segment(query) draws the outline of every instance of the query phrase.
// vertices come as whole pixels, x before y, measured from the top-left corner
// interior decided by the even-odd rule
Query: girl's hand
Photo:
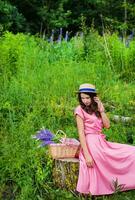
[[[97,103],[98,107],[98,111],[100,112],[104,112],[104,107],[100,99],[98,98],[100,97],[94,97],[94,101]]]
[[[85,161],[86,159],[86,163],[88,167],[93,167],[94,162],[90,155],[88,155],[87,157],[86,155]]]

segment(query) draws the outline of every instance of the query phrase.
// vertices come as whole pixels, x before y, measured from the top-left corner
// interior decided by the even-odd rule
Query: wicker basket
[[[72,138],[66,138],[66,134],[63,131],[59,130],[56,134],[59,132],[63,133],[65,137],[64,138],[65,143],[61,143],[51,144],[49,145],[49,149],[50,155],[53,156],[51,157],[55,159],[62,158],[77,158],[79,155],[80,145],[79,141],[78,143],[73,142],[75,143],[70,142],[69,144],[69,141],[72,141]],[[68,142],[67,144],[66,142],[67,140]]]

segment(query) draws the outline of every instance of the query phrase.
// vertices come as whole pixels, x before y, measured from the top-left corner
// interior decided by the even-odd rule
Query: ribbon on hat
[[[80,91],[79,92],[87,91],[90,92],[96,92],[96,90],[91,88],[83,88],[78,90]]]

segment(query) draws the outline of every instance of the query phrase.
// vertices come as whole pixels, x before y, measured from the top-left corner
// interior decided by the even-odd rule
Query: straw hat
[[[82,92],[93,93],[97,93],[96,90],[95,85],[90,84],[88,83],[84,83],[86,84],[81,84],[79,87],[79,91],[76,93],[82,93],[80,92],[84,93]]]

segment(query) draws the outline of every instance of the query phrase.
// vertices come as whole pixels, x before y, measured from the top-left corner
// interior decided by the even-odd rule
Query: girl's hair
[[[96,102],[94,101],[94,97],[98,95],[96,93],[92,93],[82,92],[85,94],[89,96],[90,96],[91,100],[91,104],[88,106],[85,105],[82,101],[81,97],[81,93],[78,93],[78,99],[81,106],[83,110],[87,112],[89,114],[96,113],[94,114],[98,117],[101,117],[100,112],[98,110],[98,106]]]

